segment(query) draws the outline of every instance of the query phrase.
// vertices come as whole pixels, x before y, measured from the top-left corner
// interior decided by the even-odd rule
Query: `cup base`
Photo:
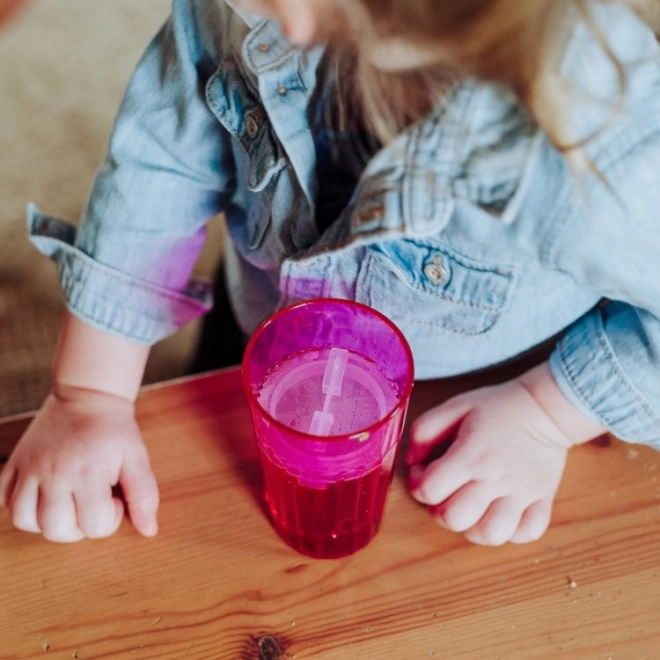
[[[276,533],[286,544],[299,553],[317,559],[338,559],[352,555],[367,546],[376,535],[380,526],[380,521],[369,524],[361,529],[356,529],[344,534],[327,536],[316,536],[312,537],[305,535],[297,534],[292,530],[286,530],[279,526],[270,511],[271,523]]]
[[[292,547],[303,554],[319,558],[336,558],[350,555],[366,545],[375,535],[380,525],[387,493],[393,474],[391,467],[378,466],[357,478],[342,480],[319,487],[307,485],[275,463],[262,450],[261,457],[265,478],[265,499],[272,524],[277,533]]]

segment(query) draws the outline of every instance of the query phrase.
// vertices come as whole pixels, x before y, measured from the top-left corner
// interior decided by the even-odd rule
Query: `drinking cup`
[[[274,528],[284,541],[303,554],[324,558],[347,556],[365,546],[378,531],[400,441],[413,382],[413,361],[411,351],[401,331],[381,313],[363,304],[339,299],[314,299],[285,307],[263,322],[250,339],[242,362],[243,378],[264,475],[265,499]]]

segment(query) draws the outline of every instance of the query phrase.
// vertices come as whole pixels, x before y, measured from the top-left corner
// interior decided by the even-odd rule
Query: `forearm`
[[[88,325],[70,313],[67,313],[60,335],[55,359],[53,379],[53,389],[56,394],[64,395],[73,389],[83,389],[111,394],[131,401],[135,400],[141,384],[150,349],[149,345],[142,345]]]
[[[545,412],[555,425],[569,441],[571,445],[581,444],[607,432],[606,428],[597,421],[586,415],[576,408],[564,395],[552,377],[548,363],[544,362],[524,374],[520,378],[520,382],[530,393],[537,403]]]

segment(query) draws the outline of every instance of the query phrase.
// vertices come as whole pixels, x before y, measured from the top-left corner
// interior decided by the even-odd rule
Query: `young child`
[[[190,277],[209,218],[224,210],[231,238],[226,255],[227,288],[238,324],[246,336],[275,309],[299,299],[328,296],[356,299],[382,311],[401,327],[413,349],[418,379],[466,373],[508,360],[554,337],[551,358],[515,380],[459,395],[415,419],[407,452],[412,493],[443,526],[483,545],[533,541],[545,532],[569,448],[609,431],[626,440],[660,447],[660,185],[660,73],[654,27],[656,1],[575,0],[174,0],[172,15],[148,49],[132,79],[79,229],[30,209],[30,228],[36,246],[56,260],[69,309],[55,360],[53,390],[0,475],[0,498],[17,528],[63,542],[113,534],[124,513],[111,488],[121,484],[133,524],[146,537],[157,533],[158,491],[132,407],[150,346],[208,308],[208,290]],[[433,448],[455,437],[443,457],[428,462]]]

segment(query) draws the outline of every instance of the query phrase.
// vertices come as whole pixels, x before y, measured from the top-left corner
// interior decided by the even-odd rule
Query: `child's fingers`
[[[547,529],[550,524],[552,508],[552,499],[544,499],[531,504],[524,512],[517,529],[510,539],[512,543],[528,543],[539,539]]]
[[[118,499],[114,498],[110,486],[105,486],[77,491],[74,495],[77,513],[78,525],[87,538],[104,538],[111,535],[117,530],[121,523],[124,511],[123,505]]]
[[[451,399],[443,404],[424,413],[413,422],[411,429],[410,440],[405,457],[405,462],[409,465],[421,463],[427,460],[434,447],[451,438],[462,420],[468,413],[472,407],[472,402],[467,397],[458,396]]]
[[[122,468],[119,481],[122,487],[127,504],[130,518],[136,529],[144,536],[155,536],[158,530],[157,519],[157,513],[159,502],[158,486],[150,466],[146,450],[142,446],[140,449],[136,449],[126,456]]]
[[[12,497],[12,494],[16,484],[17,474],[16,470],[11,465],[7,464],[0,473],[0,508],[8,508]]]
[[[20,475],[16,479],[16,483],[10,501],[10,506],[12,517],[12,523],[16,528],[26,532],[35,533],[42,533],[37,518],[37,513],[39,497],[39,482],[33,478],[21,478]]]
[[[56,486],[42,487],[39,494],[38,517],[39,526],[44,537],[48,540],[55,542],[66,543],[76,542],[84,539],[84,534],[79,527],[73,495],[69,489]]]
[[[476,525],[467,531],[464,535],[471,542],[479,545],[496,546],[502,545],[511,539],[519,525],[526,503],[514,497],[504,497],[494,501]]]
[[[443,527],[455,532],[464,532],[476,526],[488,510],[497,495],[493,490],[492,486],[483,482],[472,481],[459,488],[456,492],[436,506],[431,507],[431,514],[440,522]]]
[[[425,467],[416,465],[411,468],[411,495],[420,502],[429,505],[438,505],[446,500],[463,486],[472,480],[472,472],[467,464],[462,459],[447,455]]]

